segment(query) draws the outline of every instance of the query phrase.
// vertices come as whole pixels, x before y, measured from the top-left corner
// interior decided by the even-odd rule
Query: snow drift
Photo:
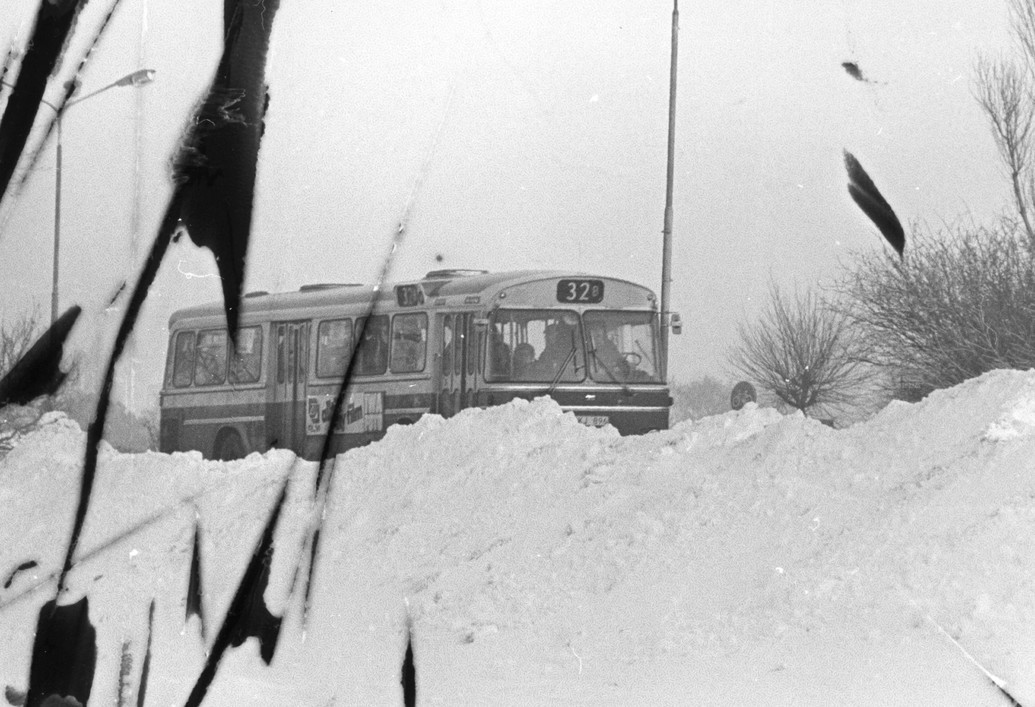
[[[151,600],[156,604],[147,704],[183,704],[284,481],[289,491],[277,533],[265,603],[285,624],[271,667],[261,662],[254,639],[226,654],[206,704],[398,704],[406,621],[412,621],[420,704],[1010,704],[998,684],[1023,705],[1035,703],[1035,372],[999,372],[935,394],[917,405],[894,404],[867,422],[843,430],[753,407],[636,438],[582,426],[548,399],[464,412],[449,420],[429,415],[413,426],[393,427],[382,442],[339,456],[325,518],[310,611],[303,624],[298,570],[313,512],[314,465],[279,450],[224,464],[189,454],[121,454],[106,448],[66,602],[88,594],[100,655],[90,704],[113,704],[119,691],[123,643],[138,676]],[[7,584],[0,591],[0,683],[24,691],[37,611],[52,595],[76,501],[84,435],[73,422],[53,414],[0,461],[0,569]],[[195,522],[200,524],[204,624],[184,611]]]

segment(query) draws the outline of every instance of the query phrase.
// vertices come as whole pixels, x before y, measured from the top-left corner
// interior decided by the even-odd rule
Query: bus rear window
[[[236,348],[231,347],[229,378],[231,383],[253,383],[259,380],[261,372],[262,348],[263,341],[261,328],[256,326],[239,329],[238,335],[238,343]]]
[[[175,338],[172,383],[173,387],[187,387],[191,385],[194,366],[195,340],[195,333],[190,331],[178,332]]]
[[[324,378],[341,378],[344,374],[349,359],[352,346],[352,321],[343,319],[319,322],[318,330],[317,353],[317,377]]]
[[[425,366],[428,322],[427,315],[423,313],[412,313],[395,315],[392,320],[392,341],[390,369],[394,373],[409,373],[423,371]]]
[[[216,385],[223,383],[226,379],[227,363],[227,334],[224,329],[199,331],[195,353],[195,364],[194,377],[195,385],[201,386]]]

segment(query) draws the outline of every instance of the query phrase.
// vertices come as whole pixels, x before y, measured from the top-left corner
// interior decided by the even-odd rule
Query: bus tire
[[[214,458],[221,461],[229,461],[244,458],[247,454],[242,440],[238,432],[232,429],[226,429],[221,431],[214,446]]]

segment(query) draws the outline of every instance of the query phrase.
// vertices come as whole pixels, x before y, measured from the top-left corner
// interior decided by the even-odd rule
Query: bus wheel
[[[215,444],[214,455],[217,460],[226,461],[234,460],[244,458],[246,454],[244,446],[239,434],[233,430],[225,430],[219,436]]]

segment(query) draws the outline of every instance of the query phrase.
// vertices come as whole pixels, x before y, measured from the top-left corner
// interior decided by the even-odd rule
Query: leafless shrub
[[[42,333],[43,329],[37,310],[14,318],[0,322],[0,377],[6,374],[20,359]]]
[[[894,397],[914,401],[937,389],[949,387],[990,370],[1001,368],[1027,369],[1035,365],[1035,261],[1022,225],[1004,222],[994,229],[965,224],[936,234],[916,227],[911,239],[911,251],[901,264],[878,254],[862,255],[845,275],[839,286],[849,315],[865,338],[866,359],[889,373]]]
[[[772,284],[769,306],[754,323],[739,326],[740,344],[729,352],[730,365],[754,383],[777,398],[782,405],[809,414],[828,416],[859,404],[874,371],[861,359],[860,341],[850,321],[843,312],[828,305],[822,298],[810,291],[789,297]]]

